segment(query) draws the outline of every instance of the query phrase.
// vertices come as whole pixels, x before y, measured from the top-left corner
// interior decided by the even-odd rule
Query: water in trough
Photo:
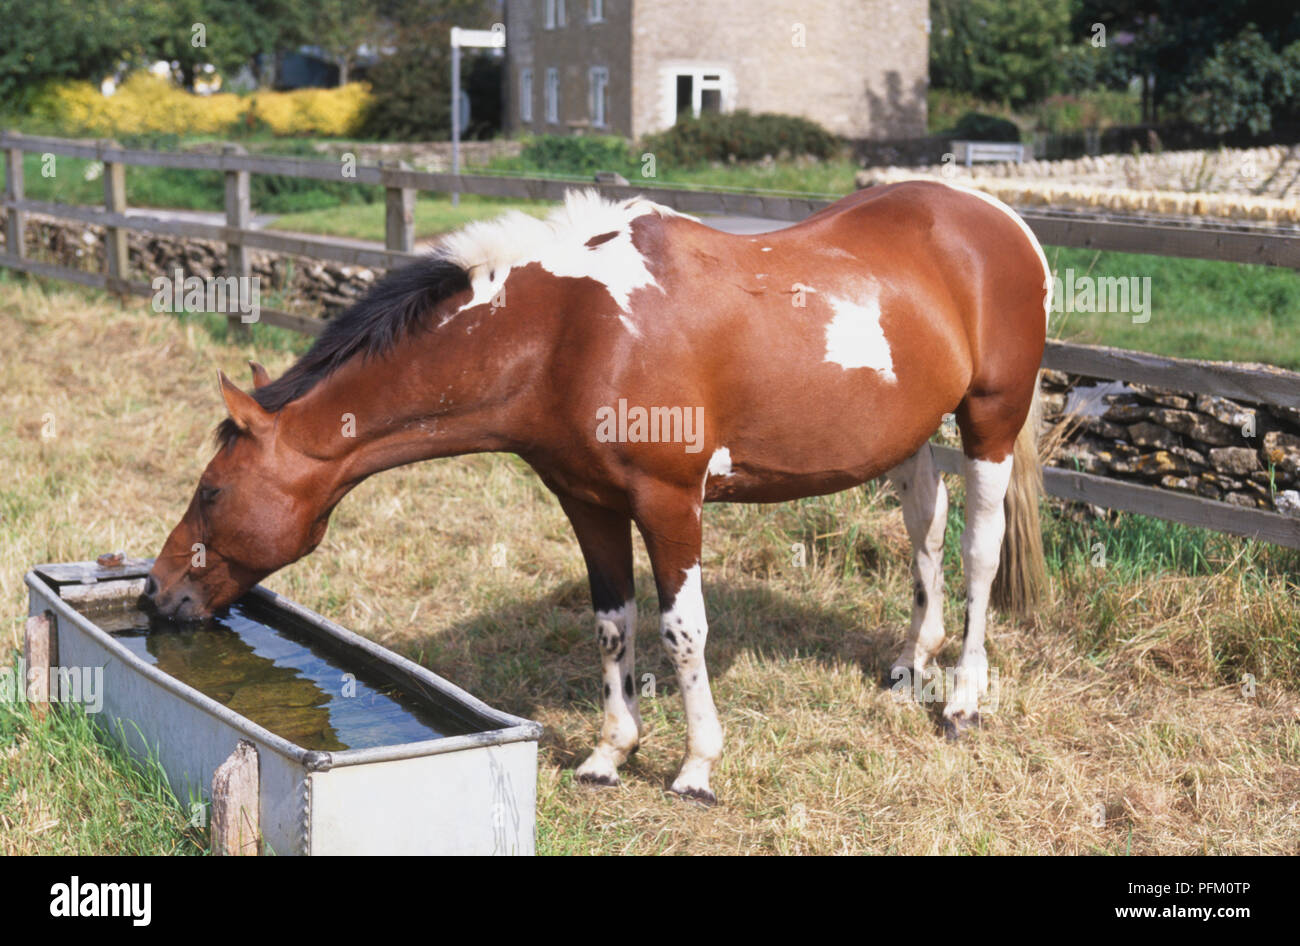
[[[328,751],[395,745],[475,732],[477,726],[411,697],[392,684],[361,667],[342,666],[328,648],[254,602],[233,604],[225,614],[200,624],[178,624],[152,617],[134,607],[100,606],[78,610],[140,658],[272,732],[303,748]]]

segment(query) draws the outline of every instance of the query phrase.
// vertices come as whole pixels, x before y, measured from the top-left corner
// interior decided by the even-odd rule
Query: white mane
[[[593,189],[569,190],[563,203],[542,220],[514,209],[491,221],[474,222],[443,239],[435,252],[469,272],[474,294],[462,310],[489,302],[496,296],[513,267],[537,262],[556,276],[589,277],[604,283],[622,311],[626,313],[631,292],[644,286],[657,285],[631,240],[631,224],[636,218],[652,213],[663,217],[683,215],[638,196],[619,202],[607,200]],[[607,237],[593,247],[586,244],[597,236]]]

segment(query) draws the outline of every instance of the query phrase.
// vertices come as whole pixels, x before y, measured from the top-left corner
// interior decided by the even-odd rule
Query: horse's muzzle
[[[164,590],[156,577],[151,573],[146,579],[144,591],[140,601],[141,607],[146,611],[158,617],[181,622],[202,620],[210,615],[209,610],[201,603],[199,591],[187,577],[183,577]]]

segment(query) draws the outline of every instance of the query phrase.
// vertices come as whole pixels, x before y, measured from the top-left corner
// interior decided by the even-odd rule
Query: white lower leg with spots
[[[710,802],[716,800],[710,785],[711,770],[721,754],[723,736],[710,689],[704,653],[708,629],[702,593],[700,565],[686,570],[685,581],[662,619],[661,632],[665,649],[674,666],[683,698],[687,727],[687,751],[681,770],[671,788],[674,793]]]
[[[641,727],[636,690],[634,683],[636,604],[629,600],[619,611],[597,612],[597,641],[602,660],[603,700],[604,713],[599,741],[593,752],[575,773],[579,780],[610,785],[618,783],[617,769],[638,746]]]
[[[1005,527],[1004,501],[1012,473],[1012,457],[999,462],[965,459],[966,494],[966,523],[962,538],[962,556],[967,587],[966,625],[961,656],[956,668],[953,688],[943,712],[951,734],[978,721],[979,700],[986,694],[988,687],[988,669],[985,648],[986,615],[992,584],[997,572]]]
[[[908,533],[913,546],[913,603],[911,625],[903,648],[890,670],[889,686],[911,688],[931,657],[938,651],[944,640],[943,619],[943,546],[948,510],[947,491],[928,444],[910,458],[887,474],[899,496]]]

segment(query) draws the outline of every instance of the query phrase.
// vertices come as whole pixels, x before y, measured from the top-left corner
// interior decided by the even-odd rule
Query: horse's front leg
[[[631,519],[627,514],[615,512],[563,495],[559,500],[575,531],[587,566],[596,621],[596,639],[602,662],[603,719],[599,739],[594,751],[576,771],[576,779],[590,784],[615,785],[620,781],[616,770],[638,746],[641,727],[634,676],[636,609],[634,595]]]
[[[643,489],[637,497],[635,515],[651,560],[659,596],[662,642],[673,665],[683,698],[687,729],[687,746],[684,762],[670,789],[673,793],[712,804],[717,800],[709,784],[712,768],[721,755],[723,735],[711,693],[704,653],[708,630],[702,591],[700,562],[702,505],[699,492],[655,487]]]

